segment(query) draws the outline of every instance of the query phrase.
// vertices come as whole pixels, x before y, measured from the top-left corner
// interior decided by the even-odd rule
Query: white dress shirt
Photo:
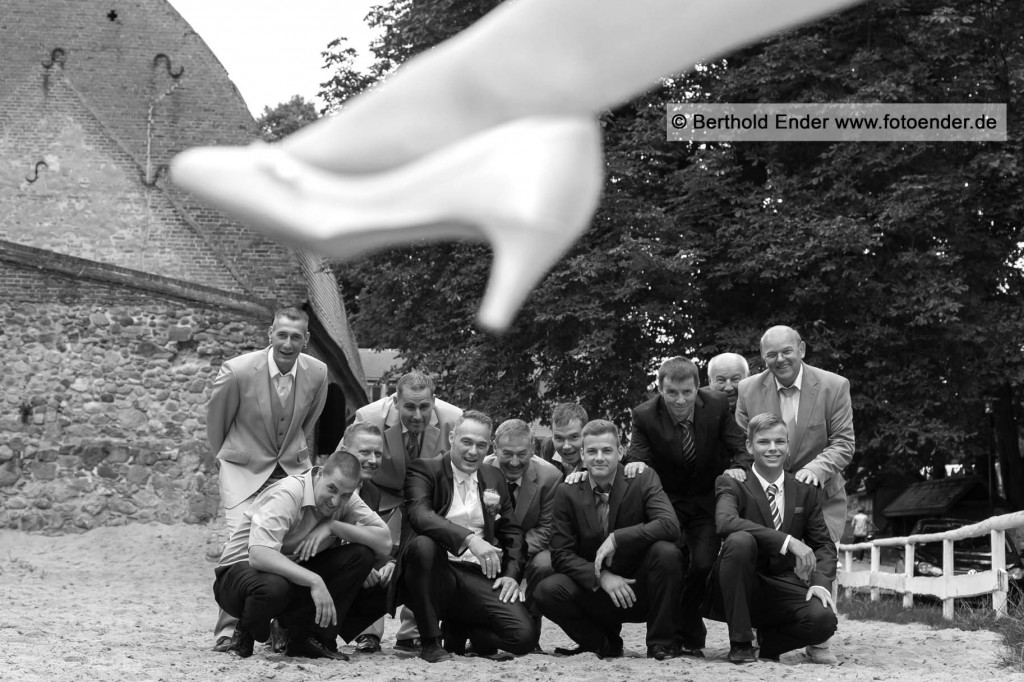
[[[784,472],[781,472],[775,481],[769,481],[762,477],[755,467],[750,468],[767,496],[767,490],[769,485],[774,484],[778,490],[775,495],[776,506],[779,512],[780,520],[785,522],[785,509]],[[780,554],[786,554],[791,536],[787,534],[787,536],[783,543]]]
[[[477,537],[484,537],[484,518],[478,483],[477,472],[466,474],[452,464],[452,471],[454,476],[453,495],[452,503],[446,515],[446,519],[469,530]],[[468,551],[464,551],[460,557],[448,552],[448,560],[479,564],[477,557]]]

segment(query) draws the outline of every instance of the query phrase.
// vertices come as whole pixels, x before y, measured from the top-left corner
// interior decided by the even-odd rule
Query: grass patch
[[[851,597],[840,596],[839,611],[851,619],[880,621],[896,623],[921,623],[937,629],[954,628],[968,631],[987,630],[999,633],[1002,637],[1005,648],[1001,657],[1003,664],[1016,671],[1024,672],[1024,605],[1020,595],[1011,595],[1007,618],[996,619],[991,607],[991,598],[959,599],[955,602],[954,618],[950,621],[943,618],[941,601],[916,596],[914,608],[906,609],[902,607],[902,596],[882,593],[878,602],[871,602],[868,591],[854,593]]]

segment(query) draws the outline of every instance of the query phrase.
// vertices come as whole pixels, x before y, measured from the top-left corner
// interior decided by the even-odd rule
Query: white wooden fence
[[[903,594],[903,605],[908,608],[913,606],[914,595],[930,595],[943,600],[943,615],[947,620],[954,617],[954,599],[990,594],[997,619],[1005,616],[1009,579],[1006,569],[1005,530],[1024,526],[1024,511],[990,518],[975,524],[940,533],[912,535],[908,537],[881,538],[865,543],[839,545],[843,569],[838,574],[838,585],[848,588],[871,587],[871,601],[879,600],[881,588]],[[970,574],[954,575],[954,542],[980,536],[989,532],[992,546],[991,570]],[[938,541],[943,542],[942,575],[937,577],[914,576],[915,544]],[[881,547],[904,547],[904,573],[880,572]],[[853,552],[869,549],[871,553],[870,570],[853,571]]]

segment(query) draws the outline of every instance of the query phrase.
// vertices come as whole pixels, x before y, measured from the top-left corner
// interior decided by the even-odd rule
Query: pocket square
[[[795,514],[799,514],[804,512],[804,507],[800,506],[796,506],[798,507],[795,507],[794,512]]]

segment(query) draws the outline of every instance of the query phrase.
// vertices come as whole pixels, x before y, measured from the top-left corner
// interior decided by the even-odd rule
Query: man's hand
[[[829,608],[836,614],[836,607],[829,590],[821,586],[813,586],[809,588],[805,600],[805,602],[811,601],[812,597],[817,597],[821,602],[824,607]]]
[[[746,479],[746,472],[743,468],[734,468],[728,469],[723,473],[728,476],[729,476],[737,481],[743,483]]]
[[[610,566],[613,559],[616,548],[616,544],[614,538],[614,533],[610,533],[603,543],[598,549],[595,556],[594,565],[595,575],[599,580],[601,576],[602,567],[606,562]]]
[[[816,558],[812,549],[801,541],[791,536],[788,545],[788,552],[796,557],[796,562],[795,571],[796,575],[806,582],[808,581],[816,566]]]
[[[469,544],[467,549],[477,558],[480,563],[483,574],[490,579],[496,579],[501,570],[501,553],[492,545],[479,537],[473,536]]]
[[[805,468],[797,471],[794,475],[797,480],[803,483],[817,487],[821,487],[822,484],[816,474]]]
[[[567,484],[572,485],[587,480],[588,476],[588,472],[584,468],[584,470],[575,471],[571,473],[566,476],[564,482]]]
[[[300,543],[296,551],[297,557],[297,561],[304,562],[316,555],[320,548],[321,543],[331,537],[330,522],[317,525]]]
[[[635,579],[627,579],[612,573],[606,570],[599,575],[600,586],[610,597],[615,605],[620,608],[630,608],[636,601],[636,597],[631,585],[635,583]]]
[[[517,581],[509,577],[501,576],[492,584],[492,590],[496,590],[500,588],[499,599],[504,603],[513,603],[517,601],[525,601],[525,597],[520,590]]]
[[[335,605],[331,596],[327,589],[323,579],[317,576],[317,580],[310,588],[310,593],[316,609],[315,617],[315,621],[319,626],[325,628],[337,624]]]
[[[368,589],[378,585],[381,581],[380,572],[376,569],[371,569],[364,581],[362,585],[362,589]]]
[[[380,582],[383,587],[388,587],[392,578],[396,564],[394,561],[390,561],[379,569]]]
[[[633,479],[636,475],[641,474],[646,470],[647,466],[644,462],[636,461],[625,465],[624,470],[625,479]]]

